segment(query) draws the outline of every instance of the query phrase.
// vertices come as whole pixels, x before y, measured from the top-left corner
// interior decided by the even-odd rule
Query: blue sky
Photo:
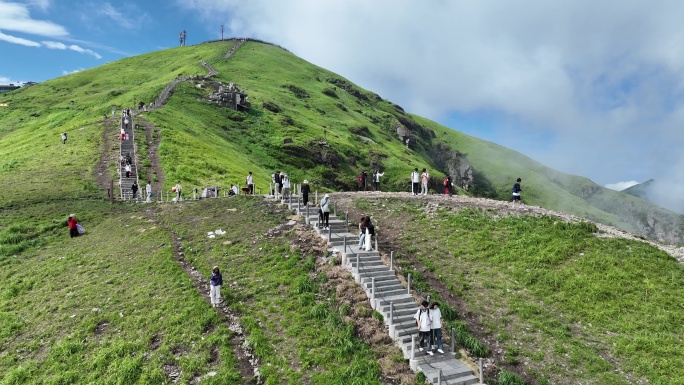
[[[152,1],[0,0],[0,82],[43,81],[129,56],[177,46],[179,31],[186,29],[188,45],[220,38],[220,25],[225,25],[225,37],[253,37],[279,44],[304,59],[335,72],[411,111],[466,133],[512,148],[561,171],[588,177],[599,184],[623,187],[653,178],[661,182],[660,199],[684,209],[684,73],[684,1],[619,0],[549,2],[545,0],[460,1],[366,0],[325,1],[311,0],[183,0]]]

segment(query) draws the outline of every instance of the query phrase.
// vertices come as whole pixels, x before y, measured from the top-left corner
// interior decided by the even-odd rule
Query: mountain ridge
[[[285,170],[295,182],[307,179],[317,181],[322,190],[351,190],[356,188],[356,176],[363,170],[381,169],[385,171],[380,188],[393,191],[408,191],[408,175],[415,166],[431,170],[430,189],[443,192],[442,179],[449,172],[462,194],[506,200],[510,199],[510,189],[516,176],[523,178],[523,199],[531,204],[570,213],[668,243],[681,243],[684,226],[681,216],[624,193],[608,190],[583,177],[566,174],[550,168],[518,152],[456,131],[425,118],[406,112],[399,106],[357,86],[345,78],[302,60],[281,47],[249,40],[227,60],[223,56],[236,44],[236,40],[174,48],[124,59],[0,96],[10,107],[0,110],[0,119],[6,127],[0,129],[0,144],[11,146],[3,169],[40,176],[44,174],[34,161],[20,155],[18,149],[26,149],[26,138],[61,132],[65,126],[73,130],[95,122],[111,110],[131,105],[131,100],[154,101],[165,86],[179,77],[191,77],[188,81],[179,83],[163,108],[143,113],[145,118],[160,129],[159,157],[168,181],[184,180],[196,186],[239,183],[249,171],[254,171],[256,185],[266,187],[274,170]],[[68,181],[65,185],[80,184],[72,193],[98,195],[96,184],[83,174],[73,181],[74,171],[64,169],[77,163],[92,169],[100,140],[93,133],[87,140],[87,146],[69,154],[67,164],[48,166]],[[210,81],[238,84],[252,102],[252,112],[240,113],[209,103],[206,98],[212,86],[205,77],[207,71],[201,63],[205,63],[219,72]],[[9,199],[20,199],[21,193],[11,191]],[[0,175],[0,182],[10,180],[6,172]],[[45,144],[48,153],[56,154],[51,145]],[[40,179],[32,183],[49,187]],[[142,153],[140,163],[148,161]]]

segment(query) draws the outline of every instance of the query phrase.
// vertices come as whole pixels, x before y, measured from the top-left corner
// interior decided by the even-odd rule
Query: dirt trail
[[[100,189],[106,190],[110,188],[110,183],[112,179],[109,173],[109,166],[110,162],[118,162],[118,150],[114,151],[112,144],[116,143],[114,136],[118,136],[118,131],[116,131],[116,118],[112,119],[107,118],[103,120],[102,142],[102,146],[99,160],[94,170],[94,176]]]
[[[453,207],[492,209],[497,211],[501,215],[543,215],[552,216],[570,222],[581,222],[586,220],[574,215],[546,209],[536,206],[525,205],[521,209],[512,207],[511,202],[500,201],[484,198],[475,198],[464,196],[453,196],[449,197],[444,195],[413,196],[410,192],[351,192],[349,193],[334,193],[330,195],[334,200],[348,205],[353,199],[366,198],[398,198],[415,199],[427,202],[434,205],[441,205]],[[631,239],[649,244],[669,254],[679,262],[684,264],[684,247],[664,244],[638,236],[616,228],[598,223],[594,223],[600,231],[597,237]]]
[[[237,362],[237,368],[244,379],[243,383],[256,383],[256,379],[258,374],[258,359],[246,348],[244,331],[240,325],[239,317],[223,302],[218,309],[219,314],[224,320],[225,325],[234,333],[230,339],[230,343],[235,354]],[[200,295],[209,303],[210,301],[209,294],[206,289],[207,285],[207,278],[200,273],[193,264],[189,262],[185,259],[185,255],[180,237],[163,222],[158,219],[152,210],[146,210],[145,214],[153,221],[168,232],[173,247],[175,259],[191,281],[193,285]]]

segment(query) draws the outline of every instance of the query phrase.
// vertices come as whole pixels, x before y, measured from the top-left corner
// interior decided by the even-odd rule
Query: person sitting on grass
[[[77,227],[78,222],[76,218],[75,219],[75,214],[70,214],[68,219],[67,221],[67,225],[69,229],[71,239],[72,238],[76,237],[79,235]]]

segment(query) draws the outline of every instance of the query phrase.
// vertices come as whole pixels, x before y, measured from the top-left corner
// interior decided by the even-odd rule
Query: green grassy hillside
[[[596,227],[589,223],[566,223],[552,217],[525,215],[503,215],[494,211],[471,208],[455,208],[443,201],[437,206],[416,200],[390,198],[386,199],[356,199],[351,205],[339,207],[358,217],[370,214],[380,229],[380,237],[395,253],[395,262],[404,276],[410,273],[417,290],[458,307],[461,316],[491,347],[496,346],[492,354],[539,384],[684,384],[684,351],[680,348],[684,331],[684,268],[675,259],[643,242],[596,237]]]
[[[257,187],[265,191],[273,171],[286,171],[296,183],[306,178],[320,191],[355,189],[358,172],[378,168],[386,172],[381,183],[383,190],[409,191],[408,178],[414,166],[431,170],[431,188],[439,192],[443,175],[452,174],[461,194],[508,200],[513,179],[522,176],[524,201],[674,242],[681,240],[682,217],[625,194],[604,189],[585,178],[563,174],[501,146],[468,136],[406,112],[401,107],[272,45],[248,41],[228,60],[223,56],[234,44],[233,40],[171,49],[119,61],[1,95],[0,142],[0,310],[0,384],[123,383],[167,383],[171,381],[234,384],[247,380],[230,324],[204,300],[206,288],[187,276],[196,270],[201,282],[215,263],[226,267],[228,309],[241,317],[248,348],[260,359],[262,377],[268,384],[394,383],[412,384],[399,351],[374,333],[384,329],[365,302],[341,297],[342,273],[317,257],[328,256],[289,221],[286,212],[251,199],[213,200],[190,205],[128,206],[106,203],[102,180],[114,177],[115,164],[109,161],[103,177],[98,178],[97,161],[116,152],[116,119],[110,110],[132,106],[135,101],[152,102],[169,82],[180,76],[198,75],[194,80],[180,83],[164,107],[137,115],[139,148],[146,148],[145,132],[160,140],[158,155],[166,192],[180,178],[187,191],[194,187],[243,183],[248,170],[254,173]],[[499,363],[540,383],[681,383],[681,299],[681,266],[665,255],[641,243],[595,238],[592,225],[567,225],[549,218],[489,216],[477,211],[444,209],[431,213],[417,202],[364,200],[351,208],[378,217],[383,231],[395,231],[392,247],[402,248],[398,263],[404,271],[413,271],[417,288],[441,298],[460,298],[465,304],[461,319],[489,344]],[[206,101],[218,84],[233,82],[249,95],[253,109],[248,113],[231,111]],[[73,211],[86,226],[89,234],[71,241],[63,222]],[[217,69],[220,75],[205,81],[202,60]],[[413,138],[408,147],[396,137],[401,125]],[[226,229],[225,239],[207,239],[206,231]],[[142,150],[138,160],[147,167],[154,161]],[[69,132],[68,144],[62,146],[59,133]],[[359,292],[348,297],[366,299]]]
[[[335,190],[356,189],[356,175],[363,170],[381,169],[386,172],[381,184],[385,190],[409,190],[408,176],[414,167],[427,167],[431,174],[430,188],[440,192],[445,173],[450,173],[459,186],[467,188],[466,194],[508,199],[513,179],[523,177],[523,199],[529,204],[565,211],[651,237],[671,242],[680,242],[684,225],[680,216],[623,193],[610,191],[584,178],[560,173],[511,150],[454,131],[423,118],[405,113],[402,108],[354,85],[337,75],[302,60],[282,49],[271,45],[248,41],[227,60],[223,56],[234,43],[226,41],[170,49],[125,59],[2,95],[0,101],[10,106],[0,109],[0,183],[7,187],[0,191],[4,204],[29,200],[58,199],[65,196],[102,196],[92,174],[103,147],[102,120],[113,108],[133,106],[134,101],[152,102],[169,81],[179,76],[204,75],[208,72],[198,64],[204,60],[220,72],[211,82],[198,79],[181,83],[163,108],[140,115],[160,130],[161,140],[159,155],[168,190],[179,179],[194,187],[243,183],[248,170],[254,172],[256,185],[265,192],[272,172],[279,170],[288,173],[293,181],[312,180],[319,189]],[[252,106],[250,113],[234,112],[206,101],[217,84],[233,82],[249,95]],[[399,125],[412,135],[410,147],[405,146],[396,135]],[[59,135],[63,130],[71,133],[68,146],[60,146]],[[473,171],[468,175],[462,172],[465,165]],[[139,154],[140,160],[146,163],[146,154]],[[286,137],[293,142],[284,144]]]

